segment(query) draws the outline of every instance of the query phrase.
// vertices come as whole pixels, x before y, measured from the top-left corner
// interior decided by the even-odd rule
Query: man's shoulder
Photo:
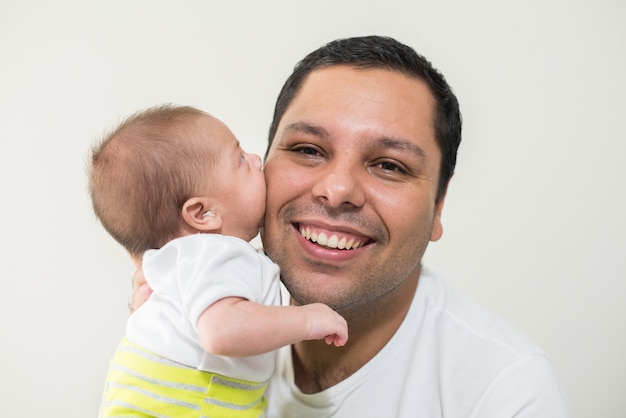
[[[500,354],[514,358],[519,358],[531,355],[543,355],[541,348],[531,340],[527,334],[497,314],[488,310],[469,298],[455,291],[444,278],[429,270],[425,270],[420,279],[420,284],[418,288],[418,297],[422,298],[425,305],[425,311],[428,320],[436,322],[436,329],[442,332],[441,338],[447,338],[455,340],[459,343],[469,344],[475,347],[481,347]]]
[[[532,416],[567,416],[567,404],[561,387],[550,360],[544,351],[524,332],[498,315],[489,311],[465,296],[454,291],[444,279],[431,271],[425,270],[421,276],[414,304],[422,314],[418,333],[414,338],[411,357],[413,378],[419,374],[416,370],[423,370],[425,364],[436,364],[430,378],[442,382],[442,402],[450,401],[447,408],[455,410],[463,405],[472,405],[473,412],[480,411],[479,416],[513,416],[517,410],[525,410]],[[454,399],[446,399],[450,394],[454,394]],[[536,407],[545,412],[532,411]]]

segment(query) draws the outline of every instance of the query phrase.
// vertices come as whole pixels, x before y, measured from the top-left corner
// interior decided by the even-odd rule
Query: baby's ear
[[[187,200],[184,204],[182,210],[182,216],[184,221],[193,228],[202,232],[216,232],[220,230],[222,226],[222,220],[219,215],[211,210],[209,199],[204,197],[194,197]]]

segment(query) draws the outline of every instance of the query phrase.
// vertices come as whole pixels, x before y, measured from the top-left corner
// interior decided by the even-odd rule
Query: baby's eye
[[[244,163],[246,160],[244,155],[242,153],[241,157],[240,161],[242,162],[240,163]]]

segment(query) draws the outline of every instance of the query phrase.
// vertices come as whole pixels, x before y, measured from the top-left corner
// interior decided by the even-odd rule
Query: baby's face
[[[211,118],[206,120],[206,127],[211,130],[206,134],[214,142],[217,155],[216,164],[211,171],[212,173],[210,182],[215,185],[211,189],[215,192],[213,196],[218,203],[219,213],[223,221],[221,234],[233,236],[249,241],[255,237],[263,221],[265,209],[266,185],[260,157],[255,154],[246,153],[241,147],[239,142],[225,125],[216,119]]]

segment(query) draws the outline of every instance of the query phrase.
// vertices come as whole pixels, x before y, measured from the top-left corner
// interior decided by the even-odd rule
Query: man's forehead
[[[316,69],[306,76],[292,98],[283,115],[288,112],[296,105],[300,105],[314,100],[321,103],[346,97],[352,97],[356,98],[365,92],[371,96],[377,92],[382,98],[385,94],[391,94],[394,102],[409,97],[404,93],[410,91],[416,94],[411,98],[419,97],[420,101],[427,101],[429,110],[434,110],[436,100],[429,87],[424,80],[393,69],[373,67],[364,68],[345,65],[334,65]]]
[[[413,124],[421,130],[434,131],[435,100],[427,85],[421,80],[409,77],[402,73],[386,69],[365,69],[342,66],[334,66],[316,70],[310,74],[283,113],[280,123],[282,129],[295,127],[302,121],[325,127],[322,120],[374,126],[375,122],[383,126],[399,126],[407,127]]]
[[[420,124],[422,129],[426,129],[430,132],[423,132],[419,135],[429,134],[434,131],[433,119],[435,100],[429,88],[423,80],[408,75],[403,72],[387,68],[371,67],[357,67],[343,64],[321,67],[312,71],[305,77],[282,114],[275,133],[275,139],[284,134],[284,129],[293,129],[300,122],[313,122],[313,125],[324,126],[313,119],[324,114],[329,118],[356,118],[361,117],[365,120],[378,117],[379,110],[374,110],[372,114],[363,113],[362,109],[352,109],[347,103],[351,100],[385,100],[388,104],[387,108],[394,107],[394,111],[387,109],[387,114],[398,120],[416,117],[421,113]],[[344,104],[341,116],[334,117],[333,112],[337,113],[338,102]],[[412,96],[406,93],[411,90]]]

